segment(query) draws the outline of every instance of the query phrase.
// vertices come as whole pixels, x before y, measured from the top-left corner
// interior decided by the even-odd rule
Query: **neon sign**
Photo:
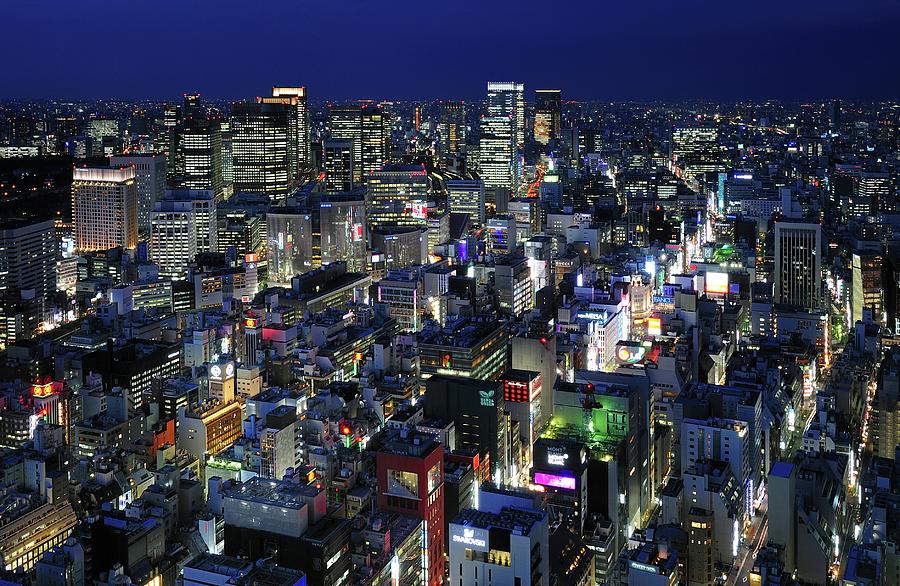
[[[536,472],[535,475],[534,482],[540,485],[569,490],[576,490],[576,479],[573,477],[550,474],[540,472]]]

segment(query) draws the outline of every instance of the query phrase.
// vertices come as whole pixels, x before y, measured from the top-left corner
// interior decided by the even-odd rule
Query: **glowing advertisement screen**
[[[620,342],[617,346],[616,351],[616,360],[618,364],[625,365],[640,363],[644,358],[648,349],[640,344],[624,343]]]
[[[535,484],[539,484],[545,486],[570,490],[576,490],[576,479],[573,477],[562,476],[538,472],[536,472],[534,480]]]
[[[711,272],[706,273],[706,293],[723,294],[727,294],[729,290],[728,273]]]

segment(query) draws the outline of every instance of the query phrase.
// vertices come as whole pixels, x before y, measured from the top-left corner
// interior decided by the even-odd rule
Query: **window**
[[[389,469],[388,470],[387,478],[388,482],[388,492],[399,496],[408,497],[418,497],[418,475],[413,472]]]

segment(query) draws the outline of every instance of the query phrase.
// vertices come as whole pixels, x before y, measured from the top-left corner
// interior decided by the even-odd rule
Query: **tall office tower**
[[[381,169],[388,161],[390,153],[390,121],[386,112],[379,105],[366,105],[361,108],[361,164],[364,180],[371,174]]]
[[[422,520],[427,541],[422,548],[422,564],[427,570],[426,585],[431,586],[443,585],[444,559],[444,497],[443,474],[443,447],[434,437],[411,429],[384,429],[372,442],[375,447],[377,492],[376,498],[379,509],[413,516]]]
[[[224,181],[222,171],[222,144],[219,120],[208,119],[205,113],[198,110],[197,114],[185,117],[184,121],[177,127],[175,134],[176,161],[177,167],[173,182],[174,186],[179,189],[212,190],[219,199],[224,198]]]
[[[201,95],[198,93],[183,93],[183,100],[182,111],[184,119],[195,116],[205,116],[201,102]]]
[[[445,155],[456,155],[463,151],[465,147],[466,133],[465,106],[463,102],[459,101],[449,101],[441,103],[441,115],[439,131]]]
[[[372,227],[407,225],[423,225],[427,223],[427,202],[431,192],[431,182],[423,165],[386,165],[381,169],[370,174],[368,180],[369,222]]]
[[[883,458],[894,460],[898,455],[897,447],[900,443],[900,352],[893,346],[887,353],[880,366],[879,381],[872,407],[871,435],[874,455]]]
[[[515,148],[523,149],[525,141],[525,113],[524,84],[512,82],[489,82],[487,88],[487,111],[488,117],[509,117],[511,121],[511,134],[513,138]]]
[[[534,137],[536,141],[542,144],[548,144],[550,140],[555,140],[559,138],[561,133],[561,90],[536,90],[536,99],[534,129]]]
[[[294,136],[295,140],[295,149],[296,165],[299,181],[300,177],[311,164],[309,112],[307,90],[304,86],[290,87],[275,86],[272,90],[272,97],[285,99],[285,103],[290,104],[294,109],[292,118],[295,126]]]
[[[211,190],[171,190],[166,193],[166,199],[176,201],[189,201],[194,209],[196,240],[197,253],[217,251],[217,209],[215,193]]]
[[[471,223],[479,226],[485,223],[485,195],[484,182],[480,180],[447,180],[446,185],[448,192],[448,205],[451,213],[468,213]]]
[[[50,220],[36,222],[23,219],[8,218],[0,220],[0,297],[11,291],[22,292],[34,289],[34,297],[42,301],[42,308],[46,310],[48,297],[56,290],[56,259],[58,246],[54,221]]]
[[[388,114],[381,106],[373,104],[331,107],[330,139],[353,140],[353,177],[356,184],[366,180],[367,176],[380,169],[387,162],[390,151],[390,124]]]
[[[797,305],[810,310],[821,308],[823,304],[822,279],[822,232],[821,225],[817,223],[785,222],[776,222],[775,227],[775,271],[774,278],[776,302]]]
[[[179,165],[175,146],[176,144],[176,128],[181,123],[182,117],[181,107],[174,104],[167,104],[164,110],[162,122],[162,128],[159,139],[157,141],[157,147],[166,155],[167,159],[166,177],[169,181],[175,177],[176,169]]]
[[[99,157],[110,156],[119,151],[121,147],[118,129],[118,123],[116,120],[96,118],[88,121],[87,130],[87,136],[89,143],[89,149],[88,154],[92,157]]]
[[[231,123],[230,119],[227,118],[220,121],[221,150],[222,154],[222,178],[226,199],[232,195],[233,178],[232,142]]]
[[[188,266],[197,254],[194,208],[190,201],[163,200],[156,203],[150,219],[150,242],[149,246],[150,260],[157,264],[160,277],[176,280],[180,280],[186,277]]]
[[[510,190],[514,188],[515,144],[512,132],[512,118],[508,116],[490,116],[481,118],[481,134],[479,146],[479,169],[486,188],[491,189],[502,188]]]
[[[870,211],[866,215],[878,212],[885,213],[896,213],[895,196],[891,179],[889,173],[877,172],[862,172],[857,185],[858,203],[868,207]],[[855,208],[851,205],[851,214],[856,215],[864,215],[860,210],[859,214]]]
[[[331,140],[352,141],[353,183],[358,185],[362,179],[362,124],[361,107],[357,105],[347,105],[343,106],[333,106],[329,108],[330,113],[329,134]]]
[[[884,317],[883,256],[879,253],[870,253],[854,252],[852,256],[851,269],[852,269],[851,324],[863,319],[863,308],[871,308],[874,320],[883,323]]]
[[[673,130],[672,153],[675,162],[684,170],[686,175],[692,177],[698,173],[724,171],[726,170],[722,162],[721,150],[718,143],[719,136],[718,129],[714,127],[680,127]]]
[[[136,173],[136,178],[138,206],[138,228],[139,236],[146,236],[149,232],[149,216],[155,202],[161,200],[164,194],[166,183],[166,156],[160,153],[149,153],[145,154],[119,155],[110,158],[110,165],[114,167],[133,165]]]
[[[293,180],[294,174],[291,156],[292,148],[290,144],[293,132],[291,107],[280,103],[234,103],[232,110],[231,126],[232,138],[233,193],[259,193],[267,195],[275,202],[284,201],[295,184]]]
[[[343,140],[331,139],[323,142],[323,166],[325,175],[326,189],[330,192],[347,192],[353,190],[355,172],[353,152],[355,142],[351,140]]]
[[[80,251],[90,251],[105,250],[119,246],[130,249],[137,245],[137,196],[136,171],[134,166],[118,168],[75,168],[73,172],[72,197],[72,211],[76,249]]]

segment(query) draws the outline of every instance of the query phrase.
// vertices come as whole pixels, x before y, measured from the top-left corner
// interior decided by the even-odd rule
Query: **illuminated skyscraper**
[[[561,94],[560,90],[536,90],[536,99],[534,129],[534,137],[536,141],[542,144],[548,144],[550,140],[554,140],[559,138],[561,130]]]
[[[131,165],[135,166],[138,204],[138,228],[139,234],[146,235],[149,230],[149,216],[155,202],[161,200],[165,192],[167,160],[164,154],[137,153],[137,154],[113,156],[110,160],[110,166],[117,167]]]
[[[72,197],[72,212],[74,227],[76,249],[80,251],[90,251],[105,250],[119,246],[130,249],[137,245],[137,191],[135,166],[118,168],[75,168],[73,172]]]
[[[292,107],[292,120],[294,128],[294,154],[298,176],[298,180],[310,164],[310,134],[308,100],[307,92],[305,87],[277,87],[272,88],[272,97]],[[267,97],[262,101],[270,101]]]
[[[362,179],[361,156],[362,142],[362,129],[361,108],[356,105],[348,106],[330,106],[330,138],[333,140],[352,141],[352,154],[353,184],[359,184]]]
[[[446,184],[448,192],[448,205],[451,212],[456,213],[467,213],[472,223],[481,226],[485,221],[485,195],[484,182],[480,180],[448,180]]]
[[[263,193],[275,201],[283,201],[295,185],[291,142],[294,132],[292,107],[281,103],[240,103],[233,104],[231,125],[232,139],[233,193]]]
[[[372,104],[344,106],[332,106],[330,110],[331,114],[330,133],[331,139],[348,140],[353,141],[353,173],[354,185],[366,181],[367,176],[380,169],[387,161],[390,149],[390,126],[388,114],[381,106]]]
[[[224,181],[222,171],[222,145],[219,121],[207,118],[206,114],[198,111],[197,113],[185,118],[175,131],[176,162],[178,166],[172,183],[179,189],[212,190],[220,200],[224,197]]]
[[[390,150],[390,127],[389,116],[381,106],[373,105],[368,105],[361,108],[361,163],[364,180],[371,174],[381,169],[388,161]]]
[[[515,148],[520,149],[524,147],[525,137],[525,113],[524,84],[512,82],[489,82],[487,89],[487,111],[488,117],[509,117],[511,121],[511,133],[513,137]]]
[[[194,210],[190,201],[180,201],[164,200],[155,203],[150,222],[150,259],[159,266],[159,276],[170,279],[182,279],[186,276],[189,263],[192,262],[197,253]]]
[[[389,165],[370,175],[368,180],[369,222],[372,227],[391,225],[425,225],[427,218],[427,203],[431,191],[430,179],[422,165]]]
[[[441,117],[439,130],[445,155],[454,155],[459,153],[464,150],[466,137],[465,106],[463,102],[459,101],[449,101],[441,103]]]
[[[325,175],[326,187],[329,192],[343,192],[352,190],[354,183],[354,168],[353,151],[355,142],[351,140],[341,140],[331,139],[323,142],[323,164]]]
[[[775,226],[775,271],[774,278],[776,302],[797,305],[809,310],[821,308],[823,302],[822,257],[823,253],[822,242],[822,227],[819,223],[777,222]]]
[[[479,169],[486,188],[498,188],[514,189],[515,145],[512,133],[513,125],[509,116],[496,116],[481,118],[481,133],[479,153]]]

